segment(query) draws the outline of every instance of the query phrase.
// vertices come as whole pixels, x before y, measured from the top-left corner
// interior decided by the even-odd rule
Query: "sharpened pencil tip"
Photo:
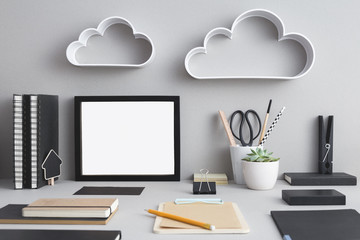
[[[272,99],[270,99],[268,106],[267,113],[271,112],[270,111],[271,106],[272,102]]]

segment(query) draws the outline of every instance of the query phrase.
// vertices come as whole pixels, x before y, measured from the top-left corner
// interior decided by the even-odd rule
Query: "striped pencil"
[[[263,146],[263,145],[266,141],[269,135],[270,135],[274,128],[277,123],[282,115],[284,110],[285,110],[285,107],[283,107],[279,113],[277,115],[275,119],[272,123],[270,127],[267,131],[264,137],[259,145],[259,146]]]

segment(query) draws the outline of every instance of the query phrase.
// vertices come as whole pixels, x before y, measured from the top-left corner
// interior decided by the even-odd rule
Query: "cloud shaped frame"
[[[142,67],[152,62],[155,56],[155,49],[152,41],[145,33],[137,32],[133,26],[129,21],[125,19],[120,17],[115,16],[111,17],[105,19],[99,24],[97,28],[89,28],[84,30],[80,35],[78,41],[74,41],[67,47],[66,54],[68,61],[72,64],[76,66],[101,66],[118,67],[137,68]],[[105,32],[108,28],[115,24],[122,24],[126,25],[132,29],[135,39],[145,39],[151,46],[151,54],[149,58],[145,62],[138,64],[98,64],[94,63],[88,64],[79,63],[76,58],[76,53],[78,49],[82,47],[86,47],[88,40],[93,36],[98,35],[103,36]]]
[[[285,34],[285,29],[284,25],[282,21],[278,16],[271,12],[267,10],[261,9],[253,9],[255,10],[250,10],[242,14],[234,21],[232,25],[231,30],[222,27],[211,30],[206,36],[204,40],[203,47],[196,47],[189,51],[185,58],[185,66],[186,70],[193,78],[200,79],[283,79],[288,80],[300,78],[309,72],[313,65],[315,60],[315,52],[312,44],[309,39],[301,34],[297,33],[289,33]],[[303,46],[306,53],[306,63],[302,71],[294,76],[202,76],[196,75],[190,71],[190,61],[193,56],[199,54],[207,54],[207,49],[206,49],[208,41],[213,37],[217,35],[223,35],[231,39],[235,28],[240,22],[250,17],[259,17],[264,18],[272,22],[276,27],[278,31],[278,41],[287,40],[294,40]]]

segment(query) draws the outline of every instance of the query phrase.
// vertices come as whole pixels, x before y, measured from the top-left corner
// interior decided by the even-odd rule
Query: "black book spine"
[[[31,188],[31,127],[30,108],[30,96],[28,95],[24,95],[23,98],[23,188]]]
[[[37,189],[47,184],[47,181],[44,176],[44,171],[41,166],[47,155],[49,154],[50,150],[54,150],[58,155],[59,151],[58,143],[59,129],[59,119],[58,95],[38,95],[38,108],[37,115],[38,113],[37,124],[37,162]]]

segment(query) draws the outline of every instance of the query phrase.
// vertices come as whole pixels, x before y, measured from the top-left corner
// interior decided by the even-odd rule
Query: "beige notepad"
[[[217,185],[221,185],[228,184],[228,179],[226,174],[224,173],[210,173],[206,175],[206,178],[205,177],[200,173],[194,173],[193,180],[195,182],[206,182],[206,179],[210,182],[216,182]]]
[[[113,211],[118,207],[118,198],[50,198],[48,199],[40,199],[30,204],[22,209],[22,213],[23,217],[51,217],[84,218],[108,218]]]
[[[56,207],[75,207],[94,206],[105,206],[110,207],[114,209],[116,209],[118,203],[118,199],[116,198],[43,198],[37,200],[29,205],[29,206],[33,206]]]
[[[161,217],[156,217],[154,228],[154,233],[167,234],[197,233],[245,233],[249,232],[249,228],[237,205],[231,202],[226,202],[223,204],[214,204],[200,203],[182,204],[178,205],[172,202],[167,202],[159,205],[159,211],[165,212],[192,219],[208,223],[213,225],[217,228],[212,231],[195,226]]]

